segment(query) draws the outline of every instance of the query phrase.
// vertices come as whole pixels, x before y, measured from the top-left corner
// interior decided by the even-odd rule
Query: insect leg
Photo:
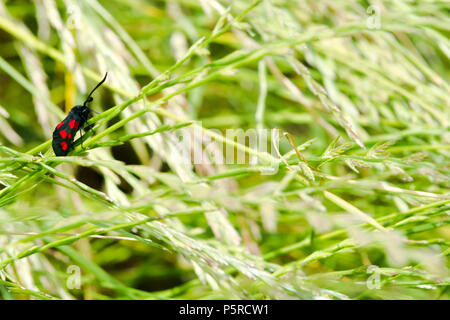
[[[90,132],[88,131],[92,132],[93,135],[95,135],[95,131],[93,130],[94,124],[93,122],[92,124],[86,125],[83,129],[85,133]]]
[[[95,135],[95,131],[93,130],[93,126],[89,126],[89,130],[91,131],[93,135]]]

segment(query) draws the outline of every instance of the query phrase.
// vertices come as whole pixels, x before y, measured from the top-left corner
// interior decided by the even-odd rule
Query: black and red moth
[[[52,147],[56,156],[66,156],[71,149],[74,138],[78,130],[82,129],[87,120],[92,116],[92,110],[86,105],[94,99],[91,96],[96,89],[106,80],[107,72],[105,76],[96,86],[90,93],[87,98],[82,105],[77,105],[71,109],[66,118],[61,122],[57,125],[53,133]],[[80,131],[81,137],[82,142],[82,134]]]

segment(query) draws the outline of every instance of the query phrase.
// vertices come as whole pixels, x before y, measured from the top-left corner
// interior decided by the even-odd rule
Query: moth
[[[96,89],[105,82],[107,76],[107,72],[104,77],[89,94],[88,96],[82,105],[77,105],[72,108],[65,119],[58,124],[53,133],[52,147],[56,156],[66,156],[72,148],[75,135],[78,131],[83,128],[86,122],[92,115],[93,111],[87,106],[93,99],[91,96]],[[82,134],[80,130],[81,138],[82,143]]]

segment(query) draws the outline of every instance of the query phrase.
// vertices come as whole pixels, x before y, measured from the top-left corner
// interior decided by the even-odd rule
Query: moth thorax
[[[81,118],[85,120],[89,119],[92,114],[92,110],[89,107],[85,106],[78,105],[74,107],[73,107],[71,111],[73,113]]]

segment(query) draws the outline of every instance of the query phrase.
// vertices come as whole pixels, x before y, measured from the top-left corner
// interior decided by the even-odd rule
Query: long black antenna
[[[96,86],[90,93],[87,98],[83,104],[83,106],[87,106],[85,105],[93,100],[93,98],[91,96],[96,89],[105,82],[107,76],[107,72],[106,72],[104,77]]]

